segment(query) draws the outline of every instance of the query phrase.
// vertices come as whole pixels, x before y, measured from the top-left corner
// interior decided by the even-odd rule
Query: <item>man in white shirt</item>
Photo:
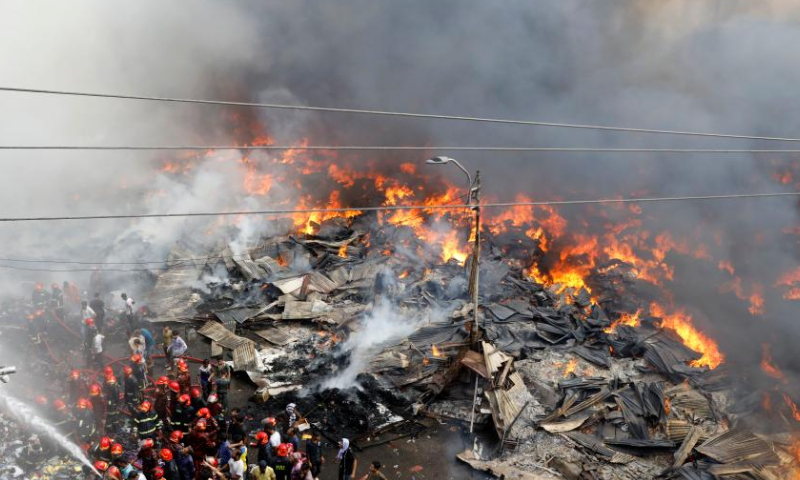
[[[237,448],[234,452],[232,457],[228,464],[229,474],[231,480],[245,480],[244,477],[245,467],[244,462],[241,458],[242,454],[241,450]]]
[[[93,357],[95,365],[99,368],[103,368],[103,344],[104,336],[98,330],[93,339]]]
[[[128,337],[132,336],[132,333],[135,329],[135,323],[134,306],[135,302],[132,297],[128,297],[127,293],[122,292],[121,297],[125,304],[124,315],[126,322],[126,326]]]

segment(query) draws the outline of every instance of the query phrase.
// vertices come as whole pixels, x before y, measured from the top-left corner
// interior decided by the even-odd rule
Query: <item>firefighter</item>
[[[109,466],[109,465],[106,461],[98,460],[94,462],[94,466],[95,470],[96,470],[102,474],[105,474]]]
[[[110,449],[112,461],[113,463],[118,464],[122,460],[124,452],[124,448],[122,444],[114,443]]]
[[[171,413],[170,422],[173,430],[178,430],[184,433],[188,433],[190,424],[193,417],[193,410],[191,406],[191,400],[189,395],[183,394],[178,399],[177,407]]]
[[[209,408],[200,408],[196,414],[197,418],[193,424],[193,426],[202,420],[205,420],[206,428],[207,433],[211,439],[216,439],[219,432],[219,423],[212,417]]]
[[[107,430],[115,432],[119,427],[120,388],[116,378],[113,373],[109,376],[106,376],[106,380],[103,386],[103,393],[106,403],[106,426]]]
[[[181,480],[178,468],[177,463],[174,458],[172,451],[169,449],[165,448],[160,451],[159,457],[163,463],[164,477],[167,480]]]
[[[210,456],[214,457],[216,455],[215,444],[208,435],[206,431],[206,423],[205,419],[199,419],[187,437],[187,442],[194,452],[195,464],[195,471],[199,471],[201,466],[202,460],[205,456]]]
[[[224,410],[221,404],[218,400],[217,394],[210,394],[208,397],[208,407],[211,412],[211,415],[221,424],[224,419]]]
[[[58,427],[63,431],[71,433],[75,429],[74,418],[68,409],[66,403],[61,399],[57,399],[53,401],[53,408],[54,426]]]
[[[135,410],[137,405],[141,404],[142,394],[141,396],[142,389],[138,379],[133,373],[133,368],[127,365],[123,367],[124,376],[123,379],[123,391],[126,405],[132,414]]]
[[[170,400],[167,387],[169,383],[169,377],[163,376],[158,378],[155,384],[154,397],[154,408],[162,423],[168,423],[169,415]]]
[[[90,401],[84,398],[80,398],[76,403],[75,419],[76,421],[76,436],[84,443],[90,443],[96,432],[96,424]]]
[[[91,404],[96,424],[96,431],[99,433],[104,433],[105,431],[106,405],[107,407],[106,401],[102,394],[102,387],[96,383],[92,383],[89,388],[89,400]]]
[[[147,478],[152,478],[153,471],[158,467],[158,455],[154,449],[154,441],[151,439],[146,439],[141,442],[139,451],[137,456],[141,461],[141,469]]]
[[[152,407],[151,401],[143,401],[140,405],[134,417],[134,432],[141,439],[155,439],[157,435],[158,430],[161,426],[157,414]]]
[[[121,471],[118,466],[112,465],[107,469],[105,479],[108,480],[123,480]]]
[[[112,461],[112,457],[111,450],[113,442],[111,438],[105,436],[100,439],[97,445],[93,448],[91,453],[92,457],[96,460],[105,462],[109,465]]]
[[[76,369],[71,371],[67,386],[67,398],[70,403],[75,403],[79,399],[85,397],[88,393],[88,387],[85,381],[81,378],[81,374],[79,370]]]
[[[193,386],[190,390],[190,394],[192,401],[192,405],[195,410],[199,410],[208,406],[206,402],[203,398],[203,393],[201,388],[197,386]]]
[[[139,382],[142,390],[144,390],[147,385],[147,373],[146,366],[143,359],[141,355],[135,354],[130,357],[131,363],[131,367],[135,376]]]
[[[50,297],[49,293],[45,290],[42,282],[37,282],[32,293],[32,303],[35,308],[40,309],[45,308],[48,302]]]
[[[191,387],[191,375],[187,363],[181,359],[177,365],[178,373],[177,380],[181,388],[181,393],[190,393]]]

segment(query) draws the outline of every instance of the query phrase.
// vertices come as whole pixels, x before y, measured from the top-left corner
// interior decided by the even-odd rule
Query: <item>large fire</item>
[[[763,285],[736,277],[733,263],[728,258],[713,258],[709,245],[720,244],[723,234],[698,228],[694,237],[649,229],[646,215],[638,204],[586,206],[583,217],[567,216],[568,211],[545,205],[483,210],[482,233],[486,242],[509,233],[508,238],[529,238],[536,247],[526,242],[526,259],[518,255],[508,262],[524,270],[532,280],[543,285],[551,292],[574,297],[585,289],[594,303],[603,293],[603,285],[593,276],[618,274],[647,283],[665,304],[674,304],[669,287],[675,275],[674,259],[679,256],[709,263],[731,278],[719,288],[723,292],[731,292],[746,302],[751,315],[764,316],[767,308]],[[440,171],[405,161],[353,158],[336,151],[315,151],[299,148],[280,151],[204,152],[162,161],[161,173],[167,175],[194,175],[202,161],[233,161],[242,168],[241,190],[257,202],[274,209],[344,209],[356,205],[378,205],[385,206],[466,204],[466,189],[436,176]],[[327,221],[352,222],[362,215],[372,215],[381,228],[411,233],[424,247],[403,244],[408,235],[387,236],[386,244],[379,247],[385,254],[419,255],[429,262],[465,264],[474,248],[471,241],[475,234],[471,211],[434,209],[414,210],[399,209],[366,213],[353,209],[334,212],[300,212],[289,215],[296,235],[316,235]],[[692,317],[679,308],[663,308],[659,302],[650,305],[650,314],[662,318],[662,327],[674,330],[687,345],[703,355],[695,364],[715,368],[725,360],[714,340],[693,323]],[[782,289],[784,298],[800,301],[800,272],[800,268],[784,274],[775,284]],[[266,131],[263,125],[246,125],[236,130],[241,145],[275,145],[270,135],[260,134],[246,140],[246,131]],[[611,332],[620,325],[638,325],[643,310],[631,313],[616,313],[618,320],[605,330]],[[363,239],[339,247],[338,255],[346,258],[369,240]],[[224,219],[209,227],[210,231],[235,220]],[[534,199],[519,193],[514,199],[525,203]],[[310,142],[306,137],[297,145],[306,147]],[[397,273],[407,279],[409,271]]]

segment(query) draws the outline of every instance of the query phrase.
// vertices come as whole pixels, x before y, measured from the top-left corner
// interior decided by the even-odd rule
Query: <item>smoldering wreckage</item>
[[[148,297],[152,323],[178,323],[210,341],[212,354],[232,357],[235,371],[253,381],[253,401],[280,409],[289,402],[296,402],[313,427],[333,442],[346,432],[358,449],[422,433],[425,419],[460,423],[464,429],[494,430],[497,438],[488,438],[456,456],[476,469],[507,479],[780,479],[796,475],[796,444],[790,434],[757,431],[745,419],[758,408],[758,400],[733,400],[747,398],[715,350],[694,351],[680,329],[659,317],[659,309],[637,297],[630,266],[620,261],[591,272],[591,287],[541,283],[524,268],[542,249],[532,236],[486,235],[480,262],[479,342],[471,341],[473,310],[468,288],[472,257],[452,255],[447,261],[426,262],[409,253],[426,247],[407,225],[384,225],[376,229],[369,213],[346,218],[335,217],[313,224],[313,233],[266,237],[234,252],[229,246],[182,241],[172,250]]]
[[[148,303],[151,324],[170,323],[211,342],[211,355],[231,358],[236,373],[253,384],[253,401],[275,411],[293,401],[315,429],[334,444],[345,433],[361,449],[420,434],[431,421],[459,423],[465,431],[493,432],[456,457],[476,469],[507,479],[540,479],[599,480],[661,478],[674,480],[737,479],[778,480],[796,475],[796,444],[790,434],[754,430],[747,418],[758,409],[758,401],[743,393],[717,350],[693,342],[684,330],[692,327],[669,321],[664,311],[636,295],[636,277],[625,261],[597,266],[580,286],[540,281],[526,268],[543,250],[536,236],[485,232],[480,263],[478,330],[473,329],[474,308],[469,290],[473,258],[460,252],[444,252],[437,262],[413,254],[430,247],[406,224],[379,225],[370,213],[320,220],[304,232],[264,238],[233,250],[229,244],[207,245],[185,239],[177,244],[166,259],[166,268],[156,274]],[[3,449],[5,459],[20,458],[23,439],[8,439]],[[269,231],[293,232],[292,225],[278,225]]]

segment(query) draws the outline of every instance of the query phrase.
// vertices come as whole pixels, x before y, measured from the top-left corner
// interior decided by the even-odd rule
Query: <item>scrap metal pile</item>
[[[426,245],[408,227],[388,224],[376,229],[374,218],[366,213],[349,219],[335,218],[316,224],[314,234],[274,236],[240,248],[182,243],[171,253],[166,271],[159,276],[149,302],[159,321],[191,323],[210,342],[214,355],[231,355],[235,370],[245,372],[254,383],[256,400],[282,405],[295,400],[329,439],[344,432],[362,440],[395,427],[414,430],[414,415],[495,427],[499,447],[463,453],[458,457],[478,468],[511,478],[626,479],[662,478],[696,480],[715,478],[786,479],[795,466],[792,438],[784,435],[767,435],[748,426],[746,410],[737,410],[735,384],[718,361],[692,349],[678,330],[642,308],[652,300],[637,295],[636,281],[624,262],[599,266],[591,273],[592,289],[540,284],[526,269],[541,248],[531,236],[487,235],[481,262],[481,303],[479,310],[481,341],[476,347],[469,342],[473,305],[467,300],[469,260],[425,257]],[[373,322],[387,313],[410,329],[399,338],[384,337]],[[333,381],[355,366],[359,388]],[[345,404],[349,413],[338,417],[331,413]]]

